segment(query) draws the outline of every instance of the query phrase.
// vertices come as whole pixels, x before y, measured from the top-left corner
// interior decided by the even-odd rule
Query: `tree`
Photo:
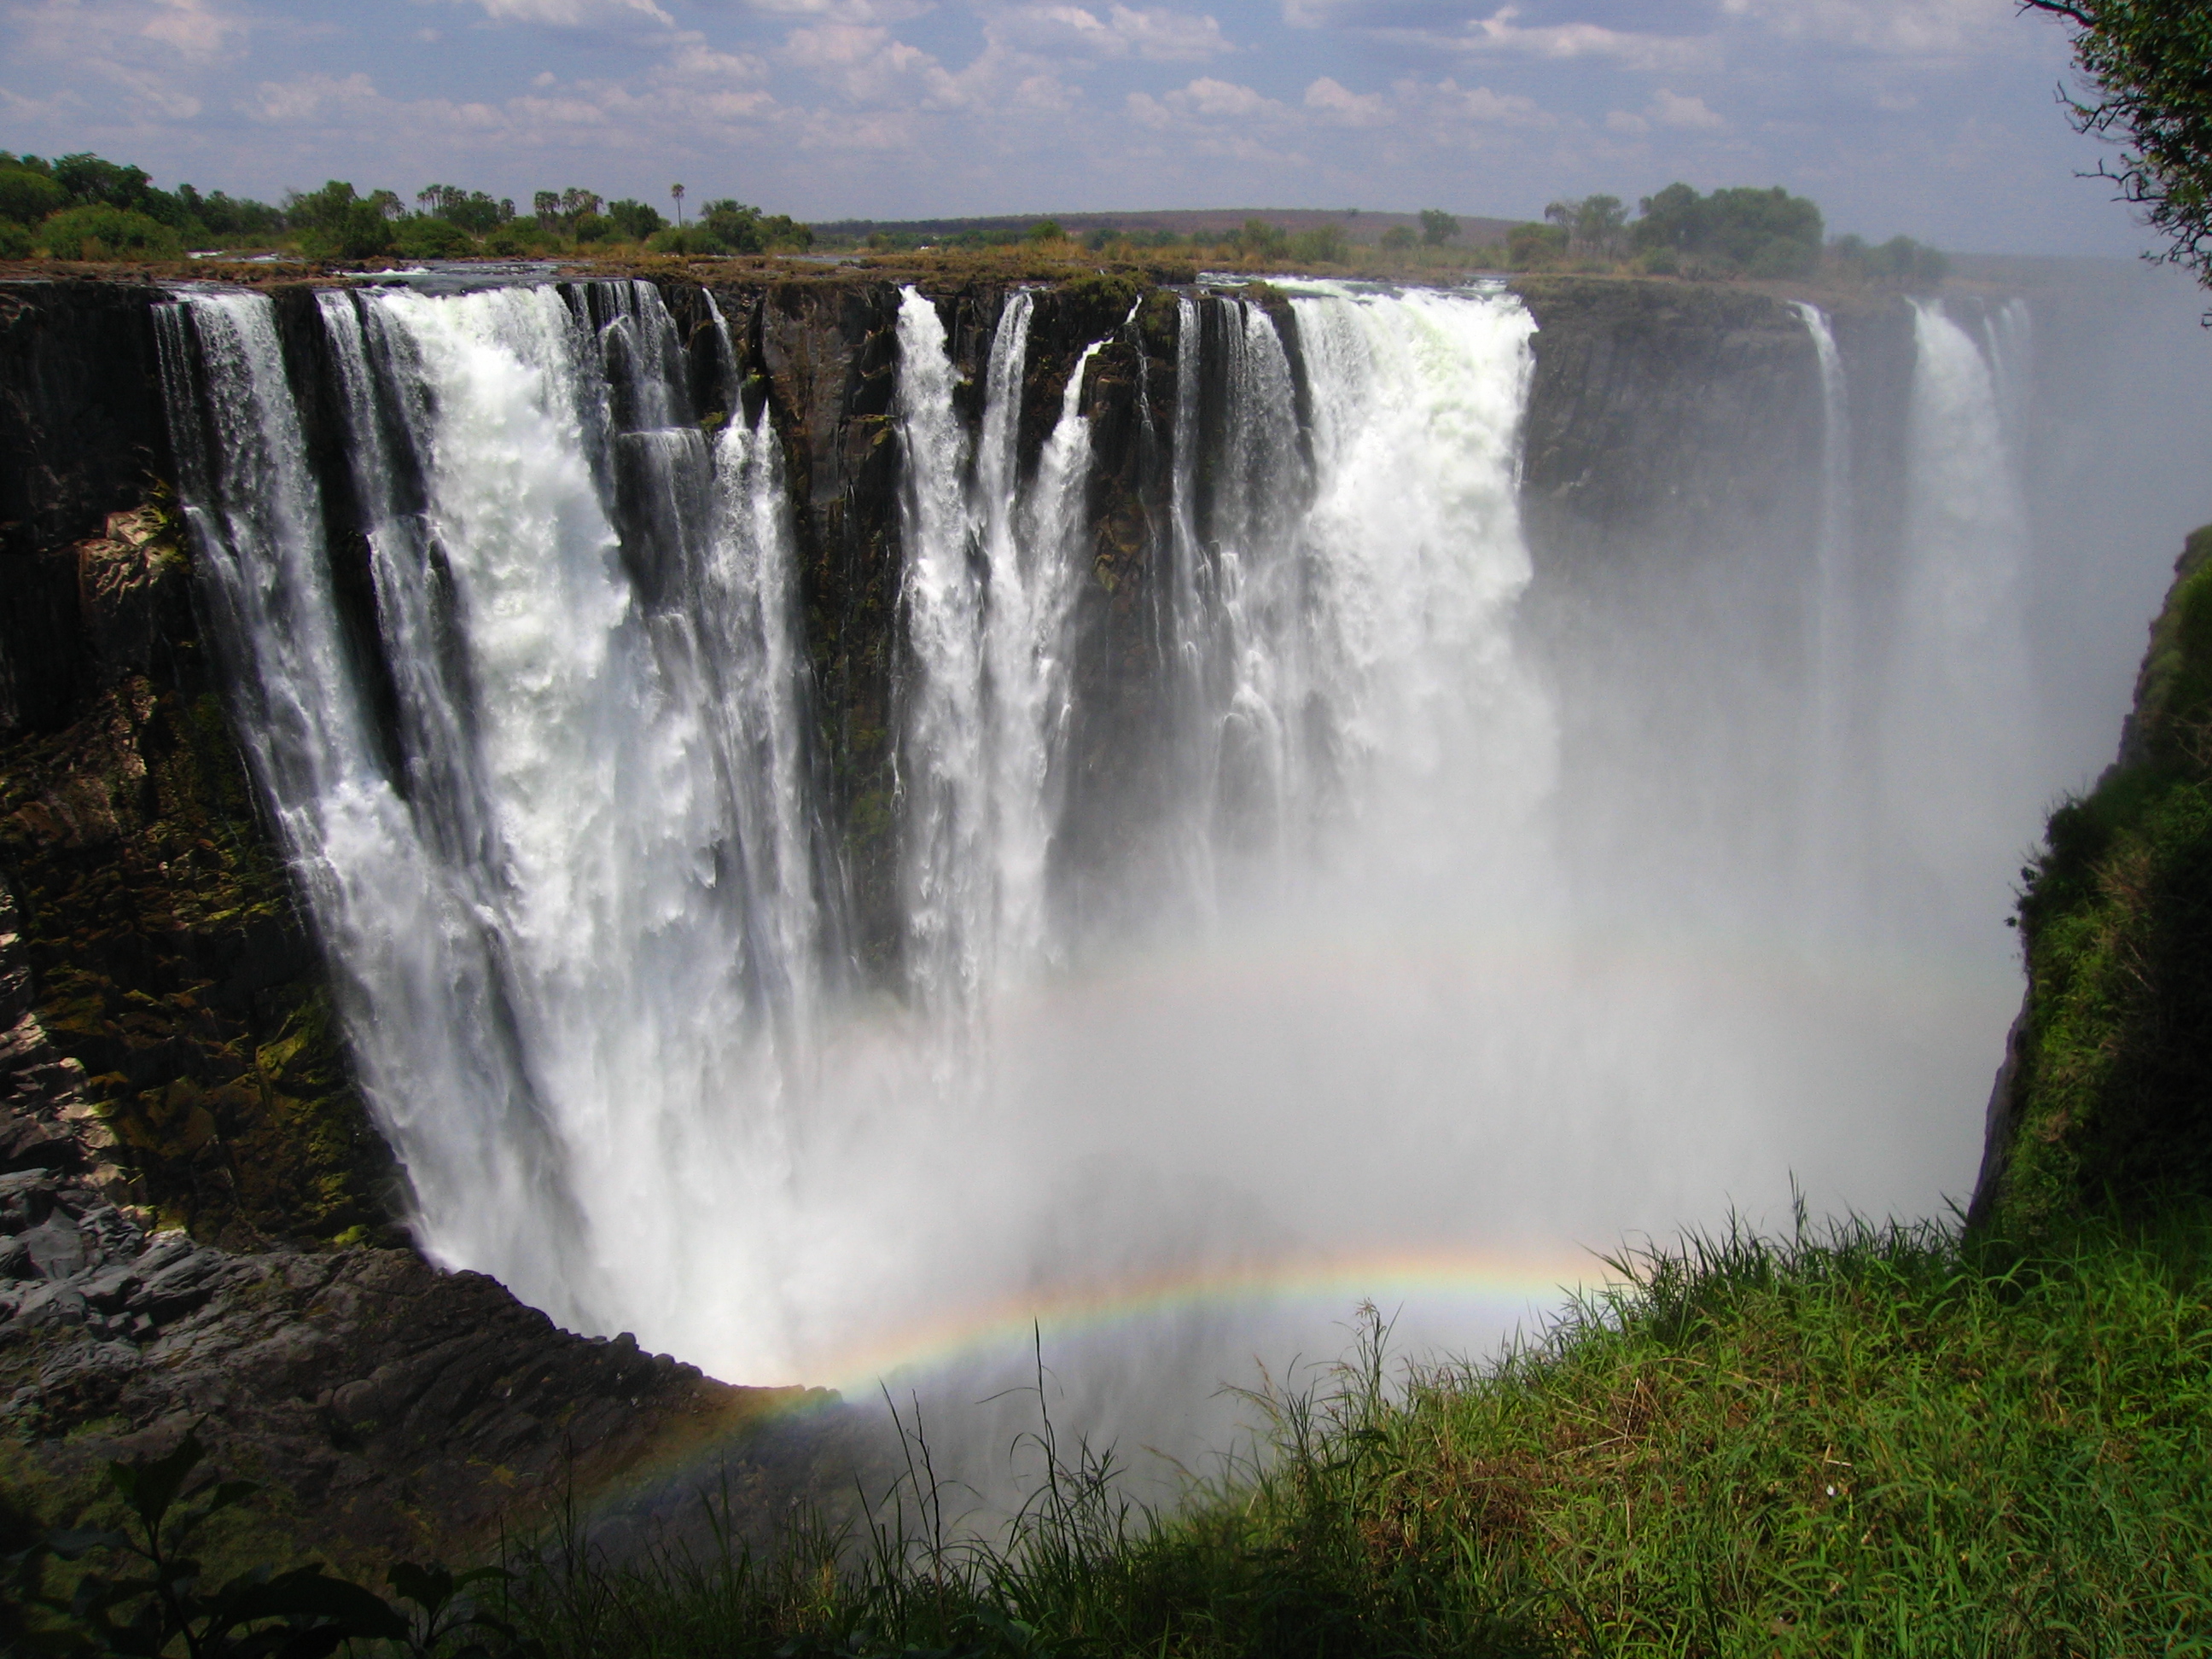
[[[0,218],[30,225],[67,205],[68,198],[64,189],[48,175],[29,167],[0,165]]]
[[[1293,258],[1303,264],[1341,264],[1347,256],[1349,238],[1341,224],[1326,222],[1295,235],[1291,240],[1291,249]]]
[[[1565,226],[1556,223],[1526,222],[1512,226],[1507,238],[1507,264],[1514,270],[1529,270],[1555,264],[1568,255],[1569,235]]]
[[[302,246],[312,256],[363,258],[390,252],[395,245],[392,221],[404,210],[399,198],[391,191],[379,190],[362,198],[349,181],[331,180],[315,192],[289,194],[285,205],[289,222],[307,232]]]
[[[681,182],[671,185],[670,191],[676,210],[677,222],[680,228],[683,222],[683,203],[685,194],[685,187]]]
[[[1458,222],[1454,216],[1440,210],[1425,209],[1419,213],[1422,240],[1426,246],[1441,246],[1455,238],[1459,230]]]
[[[417,194],[416,202],[424,212],[478,236],[487,234],[514,218],[514,210],[512,199],[494,199],[484,192],[466,191],[459,186],[432,183]]]
[[[1063,228],[1056,220],[1048,218],[1036,221],[1029,227],[1026,234],[1029,240],[1041,244],[1061,240],[1065,235]]]
[[[624,198],[611,203],[605,211],[624,240],[642,242],[664,227],[665,222],[657,210],[648,204],[635,199]]]
[[[1684,256],[1708,269],[1770,278],[1807,276],[1817,269],[1822,249],[1824,222],[1819,206],[1808,198],[1792,197],[1781,187],[1722,189],[1705,198],[1688,185],[1678,182],[1641,201],[1642,216],[1632,228],[1632,240],[1639,252],[1669,253],[1679,266]]]
[[[1607,259],[1618,258],[1625,240],[1626,210],[1620,198],[1599,194],[1583,198],[1555,201],[1546,206],[1544,219],[1566,231],[1571,252],[1588,258]]]
[[[2154,259],[2190,269],[2200,282],[2212,286],[2212,10],[2197,0],[2020,0],[2021,9],[2050,14],[2074,24],[2074,59],[2095,91],[2087,100],[2059,94],[2077,130],[2120,144],[2118,167],[2101,161],[2095,175],[2116,183],[2120,198],[2142,209],[2143,220],[2169,243]]]
[[[1289,234],[1280,227],[1255,216],[1247,219],[1231,240],[1237,250],[1245,258],[1265,261],[1279,261],[1287,255]]]

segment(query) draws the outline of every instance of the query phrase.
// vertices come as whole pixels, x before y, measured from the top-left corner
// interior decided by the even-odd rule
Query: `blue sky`
[[[1703,187],[1781,183],[1823,204],[1832,231],[1912,234],[1958,250],[2129,254],[2148,241],[2103,184],[2075,178],[2102,150],[2068,131],[2052,94],[2069,70],[2063,33],[2003,0],[1235,0],[1207,6],[1060,0],[0,0],[0,148],[52,154],[86,149],[145,166],[157,179],[270,198],[337,176],[404,194],[441,180],[515,196],[573,185],[662,203],[679,179],[694,203],[727,194],[805,218],[1245,205],[1416,209],[1534,217],[1550,198],[1604,191],[1632,201],[1678,178]]]

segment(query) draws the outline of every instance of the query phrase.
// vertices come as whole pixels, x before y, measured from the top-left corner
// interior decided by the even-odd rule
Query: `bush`
[[[1057,221],[1048,218],[1038,221],[1029,227],[1026,234],[1028,240],[1041,244],[1065,240],[1066,232]]]
[[[1334,223],[1325,223],[1298,234],[1291,239],[1291,249],[1293,258],[1306,264],[1340,264],[1347,256],[1349,239],[1342,226]]]
[[[183,240],[176,231],[141,213],[105,205],[88,205],[67,209],[49,216],[37,229],[36,241],[57,258],[92,260],[158,260],[179,258],[184,252]]]
[[[1557,265],[1566,258],[1571,240],[1566,228],[1558,224],[1529,222],[1514,226],[1508,233],[1507,264],[1515,270],[1540,269]]]
[[[397,252],[413,258],[448,258],[474,252],[475,241],[464,229],[447,219],[429,216],[414,216],[398,222],[393,229]]]
[[[1260,218],[1249,218],[1231,240],[1231,246],[1233,251],[1245,258],[1265,261],[1280,261],[1288,254],[1289,234],[1282,228]]]
[[[0,220],[0,259],[21,259],[30,257],[35,246],[35,237],[28,228],[7,220]]]
[[[19,166],[0,167],[0,219],[31,225],[68,205],[67,192],[47,174]]]
[[[1398,225],[1385,231],[1381,239],[1381,246],[1393,252],[1403,252],[1414,246],[1419,240],[1415,232],[1410,226]]]
[[[514,220],[497,227],[483,239],[483,246],[486,252],[505,258],[533,257],[545,251],[547,240],[534,221]]]

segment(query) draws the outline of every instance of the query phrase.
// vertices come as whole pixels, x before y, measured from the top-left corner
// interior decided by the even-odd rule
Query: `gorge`
[[[2109,344],[2178,308],[2164,289],[1785,299],[1746,287],[1547,278],[1449,290],[1152,284],[1105,275],[1054,286],[842,279],[709,286],[679,278],[8,292],[23,363],[82,349],[111,400],[71,432],[21,375],[11,556],[27,573],[67,553],[69,592],[15,583],[3,637],[13,732],[76,731],[120,650],[157,681],[162,649],[91,636],[79,540],[144,498],[139,466],[173,486],[191,605],[168,590],[147,637],[199,635],[314,948],[274,975],[326,981],[351,1078],[404,1186],[399,1212],[432,1261],[488,1273],[566,1328],[638,1340],[737,1382],[910,1386],[952,1401],[992,1392],[1036,1318],[1085,1430],[1176,1451],[1218,1426],[1212,1386],[1262,1358],[1319,1352],[1356,1296],[1402,1303],[1408,1341],[1484,1346],[1626,1231],[1786,1205],[1793,1175],[1820,1208],[1929,1212],[1972,1184],[1980,1103],[2018,986],[2003,921],[2009,878],[2051,798],[2099,764],[2212,421],[2181,360],[2124,376]],[[2159,410],[2134,505],[2077,471],[2079,432]],[[126,1125],[174,1079],[85,1060],[92,1115]],[[162,1141],[123,1138],[117,1181],[161,1208]]]

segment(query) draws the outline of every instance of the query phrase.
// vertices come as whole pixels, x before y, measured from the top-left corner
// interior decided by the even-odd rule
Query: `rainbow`
[[[844,1394],[872,1394],[885,1380],[925,1374],[969,1357],[1027,1349],[1034,1334],[1060,1341],[1087,1340],[1189,1314],[1293,1304],[1336,1304],[1347,1316],[1362,1302],[1372,1302],[1387,1317],[1400,1305],[1443,1303],[1481,1310],[1493,1326],[1532,1322],[1562,1306],[1579,1290],[1612,1277],[1594,1255],[1542,1256],[1462,1249],[1405,1249],[1348,1257],[1210,1267],[1135,1279],[1105,1286],[1048,1291],[953,1310],[885,1334],[836,1357],[824,1370],[824,1380]]]

